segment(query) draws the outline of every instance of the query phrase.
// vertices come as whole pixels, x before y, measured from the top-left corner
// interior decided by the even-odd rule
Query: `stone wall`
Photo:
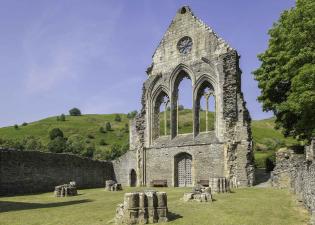
[[[137,171],[136,155],[136,151],[129,151],[124,154],[124,155],[117,159],[113,161],[113,165],[115,173],[116,180],[124,186],[130,186],[130,174],[132,169],[136,171]]]
[[[168,186],[176,186],[175,182],[175,158],[177,154],[183,153],[187,153],[191,155],[192,159],[192,185],[196,184],[200,180],[209,180],[209,177],[217,177],[224,176],[223,146],[223,144],[216,143],[218,144],[195,145],[193,146],[183,146],[162,148],[158,149],[156,148],[146,149],[146,183],[148,184],[154,180],[167,180]]]
[[[193,179],[207,179],[211,176],[227,177],[233,182],[233,186],[251,186],[254,181],[254,173],[252,145],[252,138],[250,126],[251,121],[241,89],[241,71],[239,67],[239,56],[236,50],[231,47],[208,26],[194,15],[189,7],[185,6],[179,9],[153,55],[151,64],[147,70],[148,77],[143,86],[143,92],[141,100],[142,106],[141,111],[132,124],[130,136],[131,140],[130,148],[135,151],[138,180],[138,185],[147,185],[152,179],[167,179],[169,184],[173,185],[172,178],[174,174],[174,155],[180,152],[190,154],[193,162]],[[178,134],[178,114],[177,107],[179,95],[179,83],[185,78],[191,79],[192,109],[192,134],[186,136],[182,139],[182,134]],[[199,139],[203,139],[203,134],[200,130],[200,98],[206,88],[212,89],[215,101],[215,126],[213,132],[208,132],[207,143],[200,143]],[[159,125],[159,109],[161,96],[168,97],[170,109],[170,121],[169,136],[160,136]],[[182,40],[186,41],[190,46],[185,54],[181,51]],[[199,164],[197,152],[200,152],[207,164]]]
[[[312,224],[315,224],[315,161],[305,161],[305,154],[297,154],[292,150],[285,149],[281,149],[277,152],[276,159],[276,166],[272,174],[272,186],[279,188],[288,188],[292,190],[297,196],[298,200],[304,203],[305,207],[309,210],[312,215]]]
[[[73,155],[65,154],[61,154],[47,153],[35,151],[30,151],[0,150],[0,195],[42,192],[53,191],[55,186],[75,181],[78,188],[87,188],[104,187],[105,183],[105,179],[115,179],[112,163],[110,162],[93,160]]]

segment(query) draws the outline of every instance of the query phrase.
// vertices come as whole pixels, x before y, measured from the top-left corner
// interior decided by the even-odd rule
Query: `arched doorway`
[[[175,156],[175,186],[179,187],[183,187],[192,186],[192,157],[190,154],[186,153],[181,153]]]
[[[131,169],[130,174],[130,187],[136,187],[137,183],[137,178],[136,171],[133,169]]]

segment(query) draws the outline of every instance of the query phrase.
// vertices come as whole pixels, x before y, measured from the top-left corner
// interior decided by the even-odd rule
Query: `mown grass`
[[[307,224],[308,218],[307,212],[294,201],[294,197],[286,190],[282,190],[259,188],[247,188],[234,190],[234,193],[214,195],[215,201],[211,203],[201,203],[193,202],[185,203],[181,200],[183,193],[191,190],[186,188],[161,188],[157,190],[167,191],[168,199],[168,206],[170,214],[170,220],[169,225],[176,224],[189,225],[234,224],[251,225],[260,224],[291,225]],[[103,189],[91,189],[79,190],[79,195],[74,197],[62,198],[55,198],[52,193],[7,197],[0,197],[0,225],[68,225],[72,224],[79,225],[98,225],[113,224],[113,220],[117,204],[123,202],[123,193],[141,189],[125,188],[123,192],[107,192]]]

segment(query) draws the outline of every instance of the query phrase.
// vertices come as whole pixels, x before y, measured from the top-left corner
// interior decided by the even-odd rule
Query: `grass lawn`
[[[309,218],[307,212],[302,207],[298,206],[292,194],[285,190],[280,190],[264,188],[251,188],[237,189],[234,193],[214,195],[215,201],[211,203],[200,203],[194,202],[184,203],[180,198],[190,189],[176,188],[157,188],[157,190],[166,191],[168,195],[168,205],[171,218],[167,224],[207,225],[214,224],[244,224],[252,225],[256,224],[293,225],[306,224]],[[79,195],[74,197],[62,198],[56,198],[50,193],[9,197],[0,197],[0,225],[90,225],[113,224],[113,218],[115,214],[116,204],[123,202],[123,193],[136,190],[136,189],[127,188],[122,192],[107,192],[103,189],[91,189],[79,190]]]

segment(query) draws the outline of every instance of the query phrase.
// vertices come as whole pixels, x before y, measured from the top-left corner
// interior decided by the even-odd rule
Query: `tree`
[[[24,138],[23,137],[22,144],[23,145],[25,150],[26,150],[43,151],[45,148],[41,141],[40,140],[40,139],[33,136],[28,136]]]
[[[103,146],[107,144],[106,143],[104,139],[100,139],[99,144],[99,145]]]
[[[94,154],[95,150],[95,149],[94,145],[89,145],[91,146],[87,146],[87,147],[83,153],[82,156],[90,158],[92,158]]]
[[[65,121],[66,119],[65,115],[63,114],[61,114],[59,118],[60,121]]]
[[[27,122],[23,122],[22,125],[23,126],[27,126],[29,124]]]
[[[127,114],[127,118],[129,119],[133,119],[137,114],[138,113],[137,110],[133,110],[135,111],[132,111]]]
[[[14,126],[15,129],[18,129],[19,127],[16,123]]]
[[[308,139],[315,134],[315,36],[315,2],[312,0],[297,0],[294,8],[283,12],[279,20],[269,31],[270,36],[268,49],[257,57],[261,62],[261,66],[253,72],[255,78],[258,82],[258,86],[261,90],[261,95],[257,98],[263,105],[263,111],[273,111],[276,117],[276,128],[282,128],[283,132],[286,136],[293,136],[302,139]]]
[[[47,147],[50,152],[56,153],[60,153],[65,152],[67,147],[66,142],[66,141],[63,137],[57,136],[57,137],[53,139],[49,142]]]
[[[179,112],[180,111],[184,110],[184,106],[183,105],[179,105],[178,108]]]
[[[70,136],[69,136],[67,140],[67,147],[66,151],[75,154],[79,154],[81,155],[84,151],[86,147],[86,142],[84,137],[78,134],[74,134]]]
[[[77,108],[73,108],[69,110],[69,114],[72,116],[81,116],[81,111]]]
[[[99,128],[99,132],[102,133],[106,133],[106,129],[102,126]]]
[[[112,130],[110,122],[108,122],[105,124],[106,130],[107,131],[111,131]]]
[[[61,129],[57,128],[52,128],[54,129],[50,130],[49,134],[50,140],[53,140],[58,137],[62,137],[63,139],[64,135]]]
[[[116,114],[115,117],[115,121],[120,122],[122,121],[120,120],[122,120],[120,115],[118,114]]]

